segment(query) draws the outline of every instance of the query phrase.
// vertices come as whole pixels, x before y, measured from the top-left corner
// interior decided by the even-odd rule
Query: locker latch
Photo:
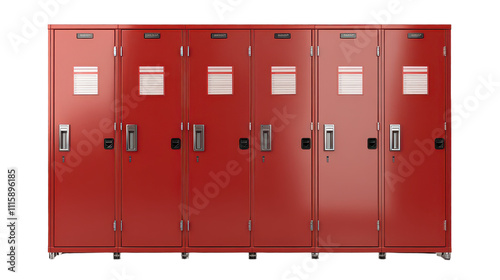
[[[444,149],[444,138],[436,138],[435,141],[435,149]]]
[[[367,148],[370,149],[376,149],[377,147],[377,139],[375,138],[368,138],[367,143]]]
[[[239,141],[239,148],[243,150],[249,149],[249,139],[247,138],[240,138]]]
[[[105,138],[104,141],[104,149],[106,149],[110,150],[114,148],[114,139],[112,138]]]
[[[171,141],[171,149],[176,150],[181,148],[181,139],[179,138],[172,138]]]
[[[309,138],[302,138],[301,141],[301,148],[305,150],[309,150],[311,148],[310,141],[311,143],[311,139]]]

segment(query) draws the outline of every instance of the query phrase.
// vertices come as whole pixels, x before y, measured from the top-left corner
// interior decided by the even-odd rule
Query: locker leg
[[[121,257],[120,253],[113,253],[113,259],[118,260],[121,258]]]
[[[257,253],[249,253],[249,259],[256,259],[257,257]]]
[[[319,253],[315,252],[317,253],[314,252],[312,254],[311,252],[312,258],[313,259],[319,259]]]
[[[58,253],[49,253],[49,259],[51,259],[51,260],[55,258],[57,254]]]
[[[447,252],[443,252],[445,253],[437,253],[437,255],[441,257],[445,260],[450,260],[451,258],[451,253]]]
[[[386,253],[384,252],[380,252],[379,255],[379,259],[386,259]]]
[[[181,254],[182,259],[188,259],[189,257],[189,253],[184,252],[182,253]]]

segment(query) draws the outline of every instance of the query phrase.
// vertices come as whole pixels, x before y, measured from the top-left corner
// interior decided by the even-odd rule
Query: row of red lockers
[[[450,26],[89,26],[53,26],[49,27],[49,124],[49,252],[236,251],[440,252],[451,252],[450,213],[450,139],[450,80]]]

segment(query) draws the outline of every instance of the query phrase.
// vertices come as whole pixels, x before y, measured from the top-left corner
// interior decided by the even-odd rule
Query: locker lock
[[[171,141],[171,149],[176,150],[181,148],[181,139],[179,138],[172,138]]]
[[[444,149],[445,142],[444,144],[444,138],[436,138],[435,141],[435,149]]]
[[[110,150],[114,148],[114,139],[112,138],[105,138],[104,141],[104,149],[106,149]]]
[[[311,147],[311,143],[310,145],[311,139],[309,138],[302,138],[301,141],[301,148],[305,150],[309,150]]]
[[[249,149],[249,139],[247,138],[240,138],[239,141],[239,148],[243,150]]]
[[[367,148],[370,149],[377,149],[377,139],[375,138],[368,138],[367,143]]]

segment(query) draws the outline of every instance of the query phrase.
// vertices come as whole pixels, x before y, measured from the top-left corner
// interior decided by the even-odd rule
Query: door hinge
[[[377,220],[377,231],[380,231],[380,222],[381,221]]]
[[[188,121],[187,126],[187,127],[188,132],[190,128],[189,127],[190,125]]]
[[[181,220],[180,223],[180,231],[183,231],[183,220]]]
[[[181,131],[183,131],[183,123],[182,121],[180,127]]]
[[[310,56],[313,57],[313,51],[314,53],[313,49],[313,46],[311,46],[310,51]]]
[[[379,132],[380,128],[380,122],[377,122],[377,129]]]
[[[313,231],[313,220],[311,220],[310,223],[310,231]]]
[[[190,54],[190,48],[191,47],[187,46],[187,55],[189,58]]]
[[[121,46],[120,49],[120,56],[123,56],[123,46]]]
[[[448,123],[444,122],[444,129],[446,132],[447,128],[447,124]]]
[[[317,54],[318,58],[320,54],[320,48],[321,47],[317,46]]]
[[[188,219],[187,224],[187,230],[189,233],[190,227],[190,223]]]
[[[116,131],[116,122],[114,122],[114,131]]]
[[[444,220],[444,230],[447,231],[447,220]]]
[[[248,225],[248,230],[251,231],[252,226],[251,221],[252,220],[249,220]]]
[[[123,231],[123,221],[120,221],[120,231]]]
[[[311,122],[311,131],[313,131],[313,126],[314,128],[313,122]]]
[[[122,123],[120,123],[120,132],[122,129]]]
[[[251,50],[251,46],[249,46],[248,51],[248,56],[251,56],[251,52],[252,54]]]
[[[318,121],[317,125],[317,129],[319,132],[320,128],[320,123]]]
[[[249,130],[251,131],[252,126],[250,121],[249,123]]]
[[[116,220],[114,220],[113,225],[113,229],[116,233]]]
[[[319,233],[320,228],[319,219],[317,222],[317,230]]]
[[[443,56],[445,56],[446,58],[447,54],[447,48],[445,45],[443,48]]]
[[[377,46],[376,53],[378,58],[380,55],[380,46]]]
[[[117,48],[118,47],[114,46],[114,54],[115,58],[117,54]]]
[[[181,46],[180,49],[180,55],[182,58],[183,54],[183,46]]]

